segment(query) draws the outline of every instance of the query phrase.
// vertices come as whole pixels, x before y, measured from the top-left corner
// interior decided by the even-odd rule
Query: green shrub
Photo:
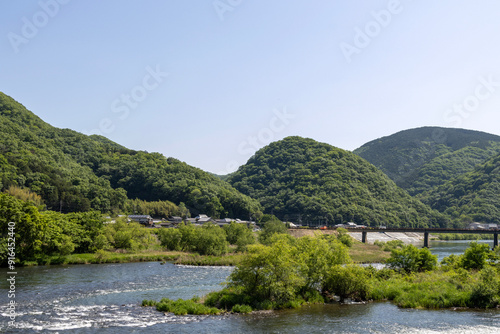
[[[343,236],[339,236],[338,240],[343,244],[348,247],[352,247],[353,243],[353,238],[349,235],[341,235]]]
[[[454,254],[452,254],[448,256],[443,258],[440,264],[441,264],[441,266],[444,270],[448,270],[455,269],[459,267],[461,262],[461,257]]]
[[[242,289],[229,288],[225,288],[220,291],[212,292],[208,294],[205,298],[204,305],[210,307],[215,307],[220,309],[231,310],[234,306],[238,304],[242,305],[247,304],[251,304],[251,298],[248,296],[242,293]]]
[[[153,300],[143,300],[142,302],[142,306],[156,306],[157,304],[157,302]]]
[[[180,243],[182,235],[180,230],[176,228],[161,228],[158,232],[158,236],[162,246],[167,248],[169,250],[174,251],[178,251],[182,250],[181,247],[181,243]]]
[[[236,305],[232,307],[231,311],[234,313],[244,313],[244,314],[252,312],[252,307],[248,305],[244,305],[236,304]]]
[[[426,271],[431,270],[435,268],[437,264],[437,256],[431,254],[428,248],[419,249],[413,245],[406,245],[400,249],[393,249],[391,252],[391,256],[386,262],[389,266],[389,268],[404,271],[408,273],[422,271]]]
[[[466,269],[481,269],[487,264],[487,260],[493,255],[493,252],[489,249],[489,245],[484,243],[471,242],[468,247],[465,251],[461,258],[460,266]]]
[[[323,296],[321,295],[320,291],[316,290],[309,290],[302,294],[305,300],[306,301],[311,304],[320,304],[325,302],[325,300]]]
[[[376,245],[380,247],[383,251],[391,251],[395,249],[400,249],[404,246],[404,242],[400,240],[392,240],[385,242],[377,240],[377,241],[374,242],[374,245]]]
[[[257,308],[263,310],[271,310],[276,309],[276,303],[269,300],[263,300],[257,304]]]
[[[255,237],[251,229],[244,224],[240,223],[232,222],[230,224],[224,227],[224,229],[226,232],[228,242],[233,245],[237,245],[237,251],[240,252],[246,251],[246,246],[250,244],[254,244],[256,241]]]
[[[275,234],[284,234],[288,233],[288,230],[285,224],[275,217],[271,216],[268,221],[266,221],[262,230],[259,236],[259,240],[262,244],[269,245],[271,244],[271,237]],[[264,215],[264,217],[269,216],[271,215]]]
[[[473,288],[470,298],[469,306],[473,307],[490,308],[500,305],[500,282],[499,273],[493,268],[488,266],[481,270],[479,280]]]
[[[222,310],[212,307],[208,307],[202,304],[196,302],[192,300],[185,300],[179,299],[176,301],[171,300],[167,298],[163,298],[160,302],[156,304],[157,310],[163,312],[170,312],[176,315],[183,315],[190,314],[197,315],[220,314]]]
[[[228,243],[226,239],[226,233],[223,229],[216,225],[209,223],[203,225],[202,229],[197,229],[198,235],[195,244],[195,248],[197,252],[201,255],[210,255],[219,256],[227,253],[228,247]]]
[[[350,265],[342,266],[338,265],[331,268],[327,275],[323,289],[324,290],[339,297],[341,302],[348,298],[349,298],[355,301],[364,301],[370,293],[369,278],[368,272],[365,268],[355,265]]]

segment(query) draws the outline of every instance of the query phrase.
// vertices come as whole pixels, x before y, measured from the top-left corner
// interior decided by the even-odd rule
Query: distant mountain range
[[[36,193],[41,196],[48,209],[66,212],[96,210],[106,213],[130,211],[130,200],[135,199],[146,201],[167,201],[172,214],[179,214],[187,209],[194,215],[204,213],[214,217],[252,218],[257,219],[264,213],[274,214],[281,219],[305,224],[328,225],[351,221],[372,226],[383,224],[395,226],[461,226],[473,220],[484,222],[500,222],[499,178],[500,170],[500,136],[470,130],[429,127],[407,130],[369,142],[352,152],[306,138],[289,137],[261,149],[232,175],[217,176],[160,154],[130,150],[101,136],[87,136],[71,130],[52,127],[7,95],[0,93],[0,190],[5,191],[14,188]]]

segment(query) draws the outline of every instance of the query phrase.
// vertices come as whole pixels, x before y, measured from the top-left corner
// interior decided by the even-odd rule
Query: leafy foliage
[[[370,290],[369,281],[369,272],[364,268],[357,265],[340,266],[338,265],[331,268],[328,273],[325,284],[323,288],[327,292],[339,297],[341,302],[344,302],[348,298],[354,301],[362,301],[366,300]]]
[[[155,247],[158,243],[157,237],[153,234],[151,229],[145,228],[138,223],[134,222],[126,222],[125,219],[119,219],[114,223],[106,224],[101,234],[107,238],[107,244],[102,237],[96,240],[96,249],[98,246],[104,245],[103,249],[107,249],[106,245],[116,249],[123,249],[133,251],[156,248]]]
[[[7,194],[0,193],[0,237],[3,246],[7,244],[6,240],[9,222],[15,222],[16,257],[22,262],[53,255],[65,255],[75,252],[90,252],[95,250],[94,241],[103,229],[103,221],[99,212],[94,212],[63,214],[51,211],[40,212],[36,206],[29,202],[25,202]],[[0,265],[5,265],[6,255],[6,249],[1,249],[0,260]]]
[[[419,201],[412,198],[372,165],[354,154],[313,140],[296,137],[288,137],[281,141],[272,143],[259,151],[243,166],[227,179],[236,189],[252,197],[259,199],[266,212],[272,214],[283,220],[290,220],[301,223],[330,225],[351,221],[377,227],[382,222],[392,226],[446,226],[446,219]]]
[[[163,228],[158,231],[158,235],[162,246],[166,247],[168,250],[177,251],[188,251],[197,252],[201,255],[212,255],[219,256],[227,253],[228,247],[228,243],[226,239],[226,234],[225,230],[211,223],[207,223],[200,227],[189,224],[182,224],[177,228]]]
[[[482,132],[469,130],[433,127],[423,127],[421,128],[407,130],[369,142],[358,148],[354,152],[379,168],[401,187],[407,190],[410,194],[415,195],[432,188],[441,185],[459,175],[472,171],[476,165],[484,162],[500,152],[500,137]]]
[[[388,265],[391,269],[395,269],[404,271],[408,273],[412,272],[425,271],[429,271],[435,268],[437,264],[437,256],[431,254],[430,250],[427,248],[418,249],[416,246],[409,244],[411,245],[406,245],[399,249],[396,248],[391,251],[391,257],[386,261]]]
[[[237,251],[245,251],[248,245],[253,244],[257,241],[251,229],[244,224],[232,222],[228,225],[223,227],[226,232],[227,238],[228,243],[233,245],[237,245]]]
[[[142,302],[142,306],[155,306],[158,311],[165,312],[171,312],[177,315],[185,315],[189,314],[196,315],[208,315],[206,314],[215,315],[221,312],[218,308],[208,307],[202,304],[196,299],[186,300],[179,299],[175,301],[167,298],[162,298],[159,303],[151,300],[145,300]]]
[[[474,170],[465,174],[458,176],[450,181],[425,193],[421,194],[420,198],[437,210],[443,212],[459,222],[461,226],[472,221],[478,221],[488,223],[495,223],[500,224],[500,199],[498,195],[500,192],[500,154],[490,159],[486,162],[477,166]]]
[[[259,241],[263,244],[269,245],[271,243],[273,235],[276,234],[284,234],[289,233],[285,224],[275,217],[273,216],[274,218],[265,222],[264,226],[259,236]]]
[[[227,216],[247,218],[252,215],[258,216],[261,209],[257,202],[237,191],[228,184],[217,177],[172,158],[166,158],[158,153],[151,153],[129,150],[101,136],[88,136],[66,129],[57,129],[44,122],[13,99],[0,92],[0,190],[5,190],[12,186],[26,189],[40,195],[49,210],[68,212],[96,210],[103,212],[132,211],[134,207],[140,206],[146,211],[164,215],[173,214],[185,216],[189,210],[192,214],[205,213],[213,217]],[[145,207],[143,203],[133,202],[127,204],[127,197],[131,199],[137,198],[144,201],[161,201],[161,205]],[[182,208],[177,208],[174,203],[180,204],[184,203]]]
[[[322,236],[306,237],[295,239],[283,234],[275,234],[271,239],[270,245],[249,245],[247,253],[231,275],[229,281],[229,290],[210,297],[210,305],[223,305],[230,308],[237,304],[245,303],[259,309],[294,307],[305,301],[313,300],[315,301],[322,300],[317,293],[323,289],[328,271],[332,266],[350,262],[350,258],[346,247],[335,238],[323,238]],[[223,302],[227,298],[233,302],[230,303]],[[246,298],[246,302],[241,300]]]

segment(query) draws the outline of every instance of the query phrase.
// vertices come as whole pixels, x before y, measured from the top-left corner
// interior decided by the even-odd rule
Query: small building
[[[494,230],[498,229],[498,225],[496,224],[481,223],[477,222],[472,222],[474,223],[470,223],[467,228],[473,230]]]
[[[196,217],[195,218],[197,224],[202,224],[210,222],[214,222],[214,220],[210,217],[204,214],[201,214]]]
[[[474,223],[470,223],[467,228],[473,230],[483,229],[482,224],[478,222],[472,222]]]
[[[219,227],[223,227],[229,225],[236,220],[229,218],[225,218],[223,219],[219,219],[215,220],[215,224],[219,226]]]
[[[128,217],[129,219],[137,222],[148,227],[150,227],[154,225],[153,222],[153,218],[149,215],[129,215]]]

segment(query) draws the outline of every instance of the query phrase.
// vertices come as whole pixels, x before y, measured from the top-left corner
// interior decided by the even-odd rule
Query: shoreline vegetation
[[[21,264],[25,266],[48,265],[66,265],[89,264],[123,263],[138,262],[160,262],[162,263],[169,262],[180,265],[207,266],[234,266],[238,264],[241,258],[242,254],[232,253],[220,256],[205,255],[201,255],[194,253],[171,251],[146,251],[126,253],[122,252],[106,251],[102,251],[94,253],[75,254],[59,256],[53,256],[42,258],[37,261],[27,261]]]
[[[432,235],[432,239],[435,240],[443,241],[460,240],[493,240],[493,237],[494,238],[492,234],[455,234],[451,233],[449,234],[441,233],[443,234]]]
[[[63,255],[56,255],[40,258],[36,261],[28,261],[18,264],[22,266],[53,265],[103,264],[110,263],[151,262],[171,262],[177,265],[208,266],[237,266],[240,262],[245,253],[229,253],[220,256],[206,255],[201,255],[196,253],[162,250],[153,251],[147,250],[136,252],[112,251],[99,251],[95,253],[87,253]],[[385,249],[379,246],[371,244],[364,244],[354,240],[352,245],[349,249],[349,254],[353,262],[357,264],[383,263],[389,258],[390,254],[386,247]]]
[[[452,255],[445,258],[438,264],[436,256],[431,254],[427,248],[419,249],[413,245],[403,245],[389,244],[392,249],[385,269],[376,269],[371,266],[365,267],[352,263],[347,251],[347,247],[335,239],[318,236],[295,239],[283,234],[273,236],[270,245],[252,245],[231,274],[225,287],[219,291],[212,292],[201,298],[196,296],[189,300],[180,299],[176,301],[164,298],[159,301],[144,300],[141,306],[151,306],[162,312],[171,312],[177,315],[199,314],[247,313],[255,311],[297,308],[309,304],[390,301],[402,308],[429,309],[483,309],[500,308],[500,248],[490,250],[488,245],[472,242],[461,256]]]

